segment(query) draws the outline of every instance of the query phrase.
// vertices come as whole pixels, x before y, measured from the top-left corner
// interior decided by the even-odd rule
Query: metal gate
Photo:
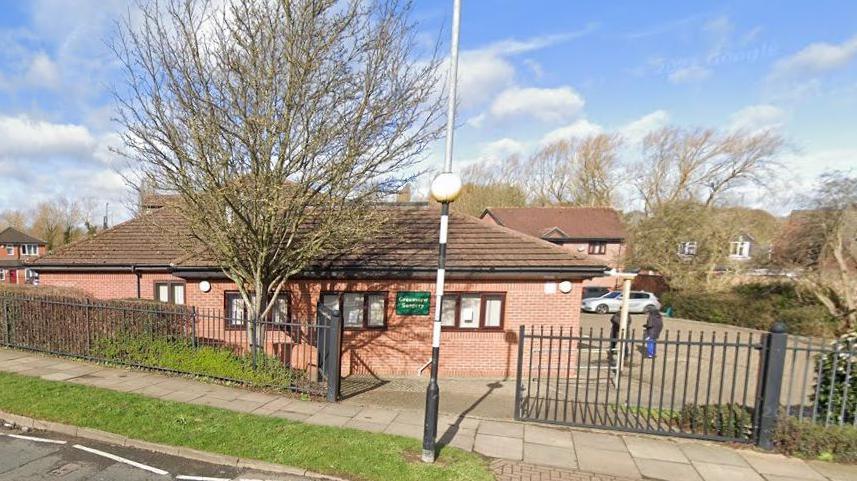
[[[642,332],[632,331],[624,342],[613,338],[603,330],[585,332],[557,327],[531,327],[528,331],[523,325],[519,333],[517,386],[515,415],[518,420],[727,441],[752,442],[757,440],[761,423],[760,399],[764,387],[759,385],[760,371],[764,370],[769,335],[745,333],[666,332],[656,344],[657,355],[653,358],[646,358],[646,340]],[[617,368],[620,349],[626,350],[622,369]]]

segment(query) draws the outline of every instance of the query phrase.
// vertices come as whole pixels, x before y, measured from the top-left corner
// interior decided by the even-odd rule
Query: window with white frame
[[[6,277],[6,270],[4,269],[0,269],[0,281],[5,281]]]
[[[38,245],[34,244],[22,244],[21,247],[21,255],[26,256],[38,256]]]
[[[9,256],[14,256],[14,246],[8,245],[6,246],[5,247],[6,255]]]
[[[322,305],[335,312],[341,313],[343,321],[343,327],[347,329],[380,329],[386,327],[386,308],[387,292],[329,292],[321,294],[321,301]]]
[[[505,301],[505,293],[456,293],[444,293],[442,306],[441,325],[447,328],[470,329],[501,329],[503,324]]]
[[[238,291],[229,291],[224,294],[224,299],[226,315],[226,328],[240,328],[244,326],[249,317],[249,307]],[[289,321],[290,317],[290,295],[286,292],[281,292],[277,297],[266,318],[265,323],[270,326],[278,328],[284,328]],[[255,294],[251,298],[251,302],[255,300]]]
[[[678,254],[685,256],[693,256],[697,254],[697,242],[693,241],[687,241],[685,242],[681,242],[679,245]]]
[[[730,243],[730,257],[738,259],[745,259],[750,257],[750,242],[742,239],[737,240]]]
[[[154,296],[157,301],[166,303],[182,305],[185,304],[185,283],[181,282],[159,282],[154,284]]]

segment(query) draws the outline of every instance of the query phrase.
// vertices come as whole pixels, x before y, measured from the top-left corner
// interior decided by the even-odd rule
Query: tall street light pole
[[[449,209],[449,205],[459,195],[461,188],[461,179],[452,172],[452,163],[455,117],[460,20],[461,0],[454,0],[448,82],[449,89],[444,169],[433,181],[431,187],[432,196],[441,203],[441,211],[439,235],[439,256],[435,292],[436,296],[432,338],[432,357],[429,384],[427,388],[422,457],[423,462],[433,463],[436,458],[436,440],[438,420],[439,396],[439,387],[437,382],[439,362],[439,352],[441,336],[441,319],[444,288]]]

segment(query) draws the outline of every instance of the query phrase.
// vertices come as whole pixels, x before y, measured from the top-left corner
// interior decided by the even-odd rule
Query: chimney
[[[412,197],[412,193],[410,184],[405,184],[397,194],[396,201],[402,203],[410,202]]]

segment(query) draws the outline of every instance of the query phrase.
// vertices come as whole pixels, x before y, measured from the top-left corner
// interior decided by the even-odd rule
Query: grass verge
[[[264,353],[259,353],[256,369],[252,368],[252,356],[237,354],[229,346],[194,346],[186,340],[152,336],[136,336],[127,335],[114,338],[106,338],[96,341],[92,349],[91,356],[111,362],[145,366],[152,366],[202,376],[245,382],[255,386],[284,391],[305,377],[302,372],[294,372],[283,365],[283,362]]]
[[[298,467],[317,472],[359,480],[489,480],[493,478],[484,459],[475,454],[452,448],[443,448],[436,464],[427,465],[419,461],[420,441],[402,437],[348,429],[311,425],[277,418],[239,413],[216,408],[153,399],[133,394],[6,373],[0,373],[0,409],[15,414],[51,421],[102,430],[136,439]]]

